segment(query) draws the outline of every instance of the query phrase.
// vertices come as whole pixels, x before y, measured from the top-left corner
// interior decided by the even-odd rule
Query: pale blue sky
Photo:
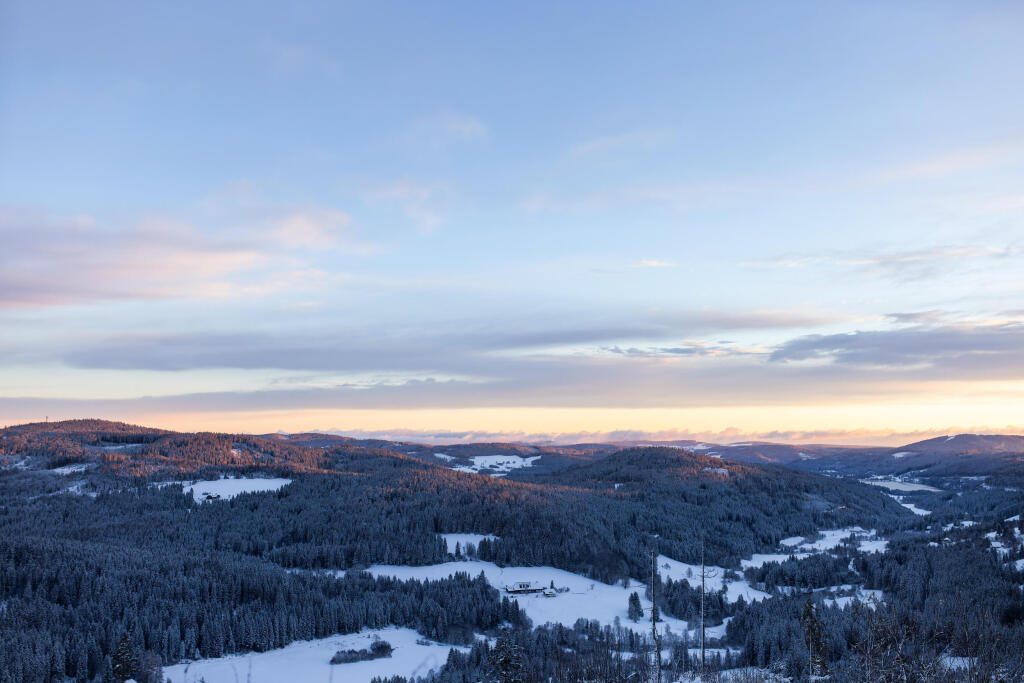
[[[1024,404],[1024,76],[1024,8],[1018,3],[309,3],[96,3],[0,2],[0,386],[0,422],[89,414],[223,429],[463,430],[520,435],[613,431],[762,435],[772,430],[847,438],[962,428],[1021,429]]]

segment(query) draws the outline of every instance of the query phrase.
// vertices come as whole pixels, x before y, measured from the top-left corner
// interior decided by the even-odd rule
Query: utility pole
[[[701,589],[700,612],[700,627],[701,631],[700,638],[700,649],[701,673],[705,673],[705,581],[706,575],[704,551],[704,541],[702,536],[701,545]]]
[[[661,640],[658,634],[656,626],[657,611],[656,602],[656,558],[655,549],[651,550],[651,598],[652,604],[651,613],[652,635],[655,647],[655,663],[656,679],[657,683],[662,683],[661,660]]]
[[[705,603],[706,579],[715,577],[717,573],[713,570],[708,570],[705,565],[704,542],[703,536],[701,539],[701,587],[700,610],[700,666],[702,675],[706,671],[705,667],[706,663],[705,658]]]

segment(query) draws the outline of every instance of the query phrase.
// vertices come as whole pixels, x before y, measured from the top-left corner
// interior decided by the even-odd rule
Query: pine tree
[[[628,601],[628,616],[632,621],[636,622],[643,616],[643,612],[638,593],[634,591],[630,595]]]
[[[113,678],[116,683],[123,683],[134,676],[136,668],[136,662],[134,652],[126,634],[121,636],[121,638],[112,655],[112,672]]]
[[[521,648],[516,644],[509,633],[504,632],[498,638],[493,649],[489,653],[488,658],[489,680],[495,683],[521,683],[526,680],[525,661]]]

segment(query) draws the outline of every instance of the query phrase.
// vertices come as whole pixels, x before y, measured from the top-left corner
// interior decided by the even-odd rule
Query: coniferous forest
[[[253,436],[167,433],[115,423],[80,421],[8,428],[0,434],[0,681],[160,681],[162,668],[181,662],[282,648],[290,643],[391,626],[409,627],[429,640],[454,646],[445,664],[422,676],[434,681],[625,681],[656,674],[654,649],[660,645],[665,681],[723,670],[743,673],[750,680],[1020,680],[1024,648],[1024,603],[1019,490],[971,484],[914,499],[935,509],[928,517],[915,514],[874,485],[776,466],[735,462],[674,448],[635,448],[601,454],[554,471],[512,479],[462,472],[376,444],[305,447]],[[533,623],[516,598],[478,572],[409,581],[365,572],[372,565],[434,565],[457,559],[440,534],[489,534],[457,554],[500,566],[551,566],[607,584],[631,585],[664,616],[686,621],[690,629],[664,633],[657,644],[640,624],[651,617],[633,597],[611,624],[581,619],[573,625]],[[784,539],[817,539],[820,529],[865,528],[888,543],[883,552],[863,552],[854,536],[821,552],[785,553],[758,564],[743,561],[759,553],[777,553]],[[224,477],[279,477],[291,482],[275,490],[200,501],[181,484]],[[652,554],[698,564],[702,556],[721,573],[719,587],[701,593],[699,576],[650,576]],[[723,582],[742,582],[769,597],[730,599]],[[699,622],[713,629],[701,666]]]

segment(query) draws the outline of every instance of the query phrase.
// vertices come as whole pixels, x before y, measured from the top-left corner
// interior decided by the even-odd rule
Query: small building
[[[550,598],[556,597],[558,593],[554,588],[550,588],[543,589],[543,596]]]
[[[543,587],[534,585],[533,582],[525,581],[520,581],[505,586],[506,592],[514,594],[536,593],[544,590]]]

